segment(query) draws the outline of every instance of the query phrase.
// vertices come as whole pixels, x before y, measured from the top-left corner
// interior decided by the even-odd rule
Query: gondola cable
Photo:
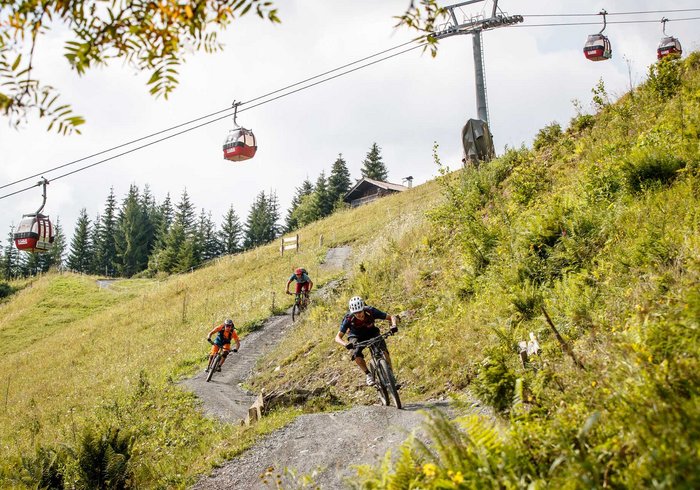
[[[304,86],[258,103],[246,108],[238,110],[238,113],[255,108],[293,94],[356,71],[400,55],[413,50],[427,46],[427,42],[410,47],[407,49],[354,68],[335,75]],[[51,182],[55,181],[68,176],[107,162],[117,158],[188,132],[229,117],[228,113],[227,115],[215,118],[197,125],[155,140],[142,145],[82,167],[52,178]],[[0,196],[0,200],[35,188],[38,184],[37,184]]]
[[[139,142],[202,120],[223,113],[227,113],[228,118],[233,108],[229,107],[211,113],[150,134],[118,145],[70,162],[54,167],[6,184],[0,185],[0,189],[6,188],[17,184],[84,161]],[[256,97],[245,102],[241,102],[240,106],[246,105],[308,82],[335,72],[406,46],[422,38],[417,38],[398,45],[359,59],[305,79]],[[21,192],[27,189],[23,189],[17,192]],[[142,148],[149,145],[145,145],[140,148]]]
[[[229,107],[209,114],[116,146],[82,158],[38,173],[1,186],[2,189],[89,159],[133,144],[193,123],[226,112],[225,116],[219,117],[131,149],[58,176],[51,179],[53,181],[79,172],[166,140],[223,119],[229,117],[233,109]],[[279,99],[325,82],[353,72],[418,48],[428,46],[427,41],[405,50],[316,82],[240,110],[237,112],[242,112]],[[244,105],[260,100],[288,89],[356,64],[402,47],[414,42],[422,37],[415,39],[352,62],[268,93],[239,104]],[[576,23],[560,23],[516,25],[510,27],[545,27],[568,26],[599,25],[594,22],[580,22]],[[629,20],[608,22],[608,24],[647,23],[659,22],[655,20]],[[37,184],[0,196],[0,200],[30,190],[40,184]],[[579,14],[535,14],[524,17],[563,16],[575,16]],[[666,20],[670,22],[692,20],[699,20],[700,16],[699,17]],[[675,9],[662,12],[687,11],[700,11],[700,9]],[[654,13],[658,11],[640,11],[635,14]],[[619,13],[607,15],[616,15],[633,14],[631,13]],[[582,15],[600,15],[598,14],[581,14]]]

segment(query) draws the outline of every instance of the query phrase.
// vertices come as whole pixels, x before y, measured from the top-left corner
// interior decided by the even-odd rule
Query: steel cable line
[[[35,174],[6,184],[0,185],[0,189],[6,188],[28,180],[84,161],[139,142],[179,128],[225,112],[230,113],[234,108],[228,107],[226,108],[179,124],[121,144],[64,164],[39,172]],[[398,45],[359,59],[308,78],[241,103],[240,106],[242,106],[284,91],[351,66],[376,57],[403,47],[421,39],[421,37],[419,37]],[[245,109],[239,109],[240,113]],[[148,145],[145,145],[138,148],[142,148]],[[231,116],[228,113],[226,117]]]
[[[425,42],[404,50],[376,60],[313,83],[260,102],[238,111],[243,112],[307,89],[334,79],[373,65],[408,52],[429,45]],[[52,178],[51,182],[82,171],[155,144],[164,141],[226,118],[231,117],[228,113],[227,115],[215,118],[197,125],[155,140],[142,145],[82,167]],[[36,184],[31,186],[0,196],[0,200],[32,189],[38,185]],[[313,77],[308,81],[318,77]],[[297,84],[289,86],[292,87]],[[270,93],[273,94],[278,91]]]
[[[600,25],[600,22],[573,22],[571,23],[558,23],[536,24],[529,24],[513,25],[508,27],[515,28],[540,27],[570,26]],[[607,21],[607,25],[616,24],[626,24],[649,23],[659,23],[659,20],[629,20],[625,21]],[[695,20],[699,20],[700,17],[690,17],[692,18],[666,19],[670,22],[673,22]]]
[[[619,12],[609,12],[605,15],[611,16],[612,15],[626,15],[649,14],[666,13],[689,12],[700,11],[700,8],[692,8],[690,9],[669,9],[661,10],[641,11]],[[601,14],[597,13],[592,13],[569,14],[563,13],[565,14],[521,14],[525,17],[575,17],[598,16]]]

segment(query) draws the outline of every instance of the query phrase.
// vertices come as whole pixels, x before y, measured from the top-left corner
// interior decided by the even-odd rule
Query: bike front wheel
[[[387,392],[397,409],[401,409],[402,407],[401,401],[396,386],[396,381],[392,370],[388,363],[385,359],[379,359],[379,368],[382,374],[381,376],[384,380]]]
[[[298,302],[295,302],[292,309],[292,321],[294,322],[299,316],[301,312],[301,310],[300,306]]]
[[[221,356],[217,353],[214,358],[209,368],[209,370],[207,374],[206,381],[209,382],[212,378],[214,373],[218,368],[221,360]]]
[[[389,406],[389,397],[386,385],[382,375],[381,370],[376,361],[372,360],[370,364],[370,371],[374,379],[375,387],[378,392],[381,404],[385,406]]]

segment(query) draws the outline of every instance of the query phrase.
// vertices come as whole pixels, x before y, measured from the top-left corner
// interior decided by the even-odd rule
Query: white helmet
[[[361,297],[357,296],[353,297],[349,300],[349,309],[350,313],[357,313],[363,310],[365,306],[365,303]]]

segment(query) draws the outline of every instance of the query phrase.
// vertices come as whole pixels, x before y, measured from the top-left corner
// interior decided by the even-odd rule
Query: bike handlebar
[[[360,347],[367,347],[375,343],[379,342],[380,339],[384,339],[395,334],[390,331],[389,331],[382,334],[381,334],[368,340],[354,344],[355,348]]]

